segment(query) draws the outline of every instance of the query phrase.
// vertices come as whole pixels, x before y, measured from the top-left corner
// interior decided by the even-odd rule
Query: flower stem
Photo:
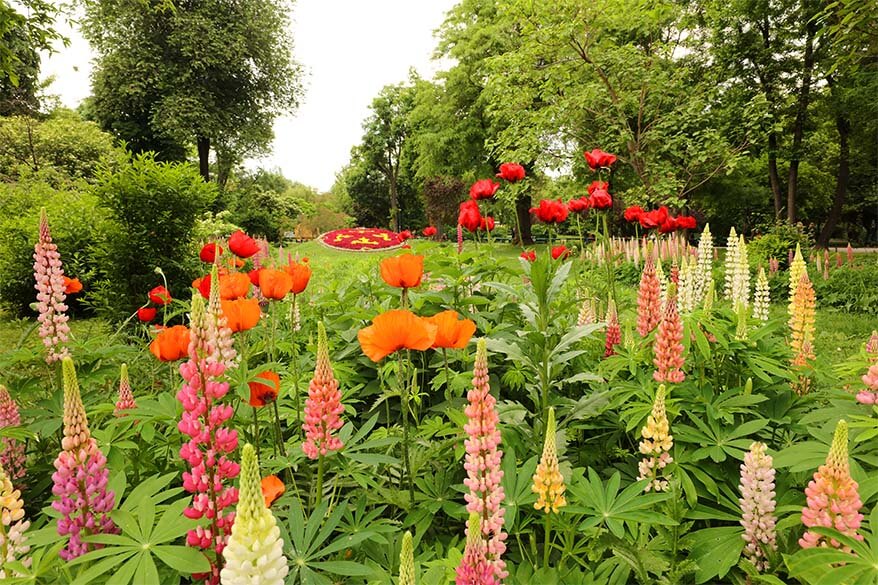
[[[252,406],[253,418],[253,441],[256,449],[257,457],[258,459],[260,455],[260,445],[259,434],[258,417],[257,408],[254,406]]]
[[[543,567],[548,569],[549,565],[550,548],[551,534],[551,520],[552,514],[550,512],[546,514],[545,523],[545,538],[543,552]]]
[[[409,452],[408,403],[408,392],[405,382],[406,378],[403,374],[404,362],[401,352],[398,352],[399,359],[397,375],[399,384],[401,404],[401,413],[403,429],[403,442],[402,446],[404,463],[404,471],[409,493],[410,505],[414,507],[414,492]]]
[[[284,446],[278,406],[277,404],[277,400],[273,400],[273,407],[275,422],[275,433],[276,437],[275,452],[275,456],[277,456],[279,452],[284,454],[286,457],[286,452]]]
[[[318,465],[316,487],[316,502],[315,506],[319,506],[322,500],[323,483],[324,467],[324,457],[321,453],[318,456]]]
[[[446,384],[446,400],[451,400],[450,374],[449,368],[446,348],[442,348],[442,352],[443,356]]]

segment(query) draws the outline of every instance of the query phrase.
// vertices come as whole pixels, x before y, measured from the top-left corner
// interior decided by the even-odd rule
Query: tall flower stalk
[[[62,450],[54,462],[53,484],[52,492],[58,499],[52,502],[52,507],[61,514],[57,522],[58,535],[70,537],[67,544],[59,553],[62,559],[70,560],[104,545],[83,542],[83,537],[99,534],[114,534],[118,531],[110,516],[115,504],[115,497],[112,490],[107,489],[109,473],[106,467],[106,458],[98,447],[95,439],[91,437],[72,358],[68,357],[62,358],[62,368],[64,391],[64,402]]]
[[[713,278],[712,272],[713,268],[713,238],[708,224],[706,224],[700,236],[697,252],[697,262],[695,270],[694,287],[694,302],[696,305],[702,302],[707,290],[708,282],[712,282]]]
[[[813,348],[815,329],[816,307],[816,298],[814,290],[807,273],[803,273],[798,286],[791,305],[792,309],[789,324],[791,331],[791,338],[790,345],[793,352],[793,366],[803,366],[810,360],[814,360]]]
[[[605,347],[604,357],[609,357],[616,354],[615,347],[621,343],[621,329],[615,304],[611,297],[608,301],[608,307],[606,315],[606,322]]]
[[[858,492],[858,485],[850,475],[848,455],[848,434],[846,421],[840,420],[836,426],[831,447],[825,463],[820,466],[805,490],[807,505],[802,511],[802,522],[807,528],[820,527],[833,528],[846,535],[862,541],[864,537],[857,532],[863,518],[859,511],[862,505]],[[830,546],[836,548],[843,548],[840,542],[808,530],[799,541],[800,546],[807,548],[822,546]]]
[[[323,488],[324,459],[328,453],[341,450],[343,443],[334,433],[344,425],[340,417],[344,410],[338,383],[334,376],[329,356],[327,336],[323,323],[318,321],[318,340],[315,372],[309,386],[309,393],[305,404],[304,421],[305,440],[302,444],[303,451],[308,458],[318,461],[316,500],[318,506],[321,501]]]
[[[772,465],[772,457],[766,454],[766,444],[754,441],[744,459],[744,463],[740,466],[741,474],[739,487],[741,494],[739,501],[742,511],[741,525],[744,527],[745,555],[759,571],[763,571],[769,567],[767,556],[768,552],[777,550],[776,536],[775,497],[775,471]]]
[[[39,230],[39,237],[34,249],[34,273],[36,284],[39,333],[47,352],[45,358],[47,364],[52,364],[71,354],[67,347],[70,331],[68,323],[64,275],[60,254],[52,240],[45,207],[40,211]]]
[[[807,274],[807,267],[802,254],[800,245],[798,243],[789,265],[789,301],[788,310],[791,316],[794,310],[793,303],[795,295],[803,274]]]
[[[282,585],[288,572],[288,563],[283,554],[283,543],[275,517],[266,505],[262,491],[258,458],[252,445],[248,443],[244,446],[242,455],[238,506],[228,543],[223,552],[225,564],[220,573],[222,585],[248,585],[256,583],[263,585]]]
[[[191,519],[209,518],[208,526],[199,526],[187,532],[187,545],[213,552],[210,572],[196,577],[211,585],[218,583],[222,562],[222,556],[234,518],[234,512],[225,510],[238,502],[238,489],[225,483],[238,475],[240,467],[226,456],[238,447],[237,431],[223,426],[233,415],[232,407],[221,402],[229,390],[229,383],[222,381],[226,368],[216,337],[217,328],[212,325],[201,296],[196,293],[192,298],[189,360],[179,367],[184,382],[176,397],[183,404],[183,415],[177,427],[188,439],[180,449],[180,456],[191,468],[183,474],[183,488],[193,495],[192,504],[183,511]]]
[[[667,299],[654,343],[654,364],[656,368],[652,377],[659,382],[679,383],[685,380],[685,375],[682,369],[684,362],[683,353],[684,347],[682,343],[683,335],[683,324],[677,309],[676,292],[675,287],[670,285]]]
[[[548,567],[551,538],[551,514],[558,514],[559,509],[567,505],[564,494],[566,487],[560,470],[556,444],[556,426],[554,408],[550,407],[548,413],[543,450],[533,478],[532,491],[537,494],[537,501],[533,506],[538,510],[542,510],[545,514],[545,536],[543,552],[543,566]]]
[[[501,438],[495,398],[491,395],[488,374],[486,342],[484,338],[478,341],[474,368],[473,385],[468,394],[468,405],[465,410],[467,421],[464,429],[468,436],[465,442],[466,453],[465,466],[467,477],[464,482],[469,491],[465,496],[468,511],[480,515],[482,535],[485,541],[488,560],[498,581],[506,578],[505,563],[501,557],[505,551],[504,512],[502,505],[505,496],[502,484],[503,472],[501,468],[502,452],[499,448]]]
[[[760,267],[757,277],[754,295],[753,312],[753,318],[764,322],[769,320],[770,289],[769,284],[764,268]]]
[[[30,547],[26,544],[27,538],[25,531],[30,527],[30,522],[24,518],[24,511],[20,491],[14,488],[12,482],[2,466],[0,466],[0,579],[22,576],[13,571],[8,570],[7,563],[19,561],[24,567],[31,567],[31,559],[25,556],[29,551]]]
[[[416,575],[414,559],[414,548],[412,535],[410,531],[406,531],[403,536],[400,554],[400,564],[398,585],[416,585]]]
[[[486,545],[481,535],[481,520],[477,513],[471,512],[467,523],[466,534],[466,542],[463,556],[456,570],[455,585],[499,585],[500,581],[494,576],[494,570],[487,557]]]
[[[735,264],[733,268],[733,272],[731,296],[732,305],[737,309],[738,306],[749,307],[750,285],[750,276],[748,252],[746,243],[742,234],[739,238],[739,240],[735,254]]]
[[[637,299],[637,330],[641,337],[645,337],[658,326],[661,318],[661,283],[657,275],[655,261],[651,251],[647,251],[647,255],[640,282]]]
[[[723,297],[728,300],[733,299],[733,284],[738,263],[738,248],[739,238],[734,227],[732,227],[727,240],[725,257],[724,262],[724,280]]]
[[[2,437],[2,451],[0,451],[0,464],[6,471],[11,480],[17,483],[26,474],[26,455],[24,443],[11,437]],[[0,384],[0,428],[21,426],[21,421],[18,405],[9,393],[6,387]]]
[[[669,431],[669,421],[667,417],[665,404],[666,390],[664,385],[660,385],[656,394],[651,412],[647,419],[647,423],[641,430],[642,439],[639,446],[640,453],[646,456],[640,461],[638,480],[649,479],[649,483],[645,486],[645,491],[667,491],[669,484],[665,469],[673,460],[670,454],[673,444],[673,437]]]
[[[121,367],[118,395],[118,399],[115,405],[114,415],[118,417],[125,416],[125,411],[131,409],[136,408],[136,403],[134,399],[130,383],[127,364],[123,363]]]

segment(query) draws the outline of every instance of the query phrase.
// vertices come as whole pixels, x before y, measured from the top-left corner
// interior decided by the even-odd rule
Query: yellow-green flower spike
[[[414,556],[412,535],[410,531],[406,531],[403,536],[400,557],[400,564],[399,585],[415,585],[415,573]]]

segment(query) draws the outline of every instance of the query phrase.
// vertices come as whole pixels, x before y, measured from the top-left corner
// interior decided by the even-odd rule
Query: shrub
[[[829,280],[825,280],[820,276],[814,274],[813,278],[819,306],[831,307],[848,312],[878,315],[878,266],[875,262],[870,262],[864,265],[846,265],[831,271]]]
[[[801,223],[793,225],[787,222],[779,221],[773,224],[763,225],[755,231],[759,234],[748,243],[748,254],[751,266],[767,265],[768,259],[775,258],[780,261],[781,266],[786,266],[788,262],[788,251],[795,249],[797,244],[801,246],[802,252],[806,260],[807,260],[813,241]]]
[[[99,251],[97,261],[106,275],[96,288],[92,301],[108,318],[122,319],[146,301],[146,291],[161,282],[154,269],[160,267],[166,274],[173,296],[181,296],[198,271],[197,253],[193,253],[195,222],[206,212],[216,195],[216,185],[203,182],[196,168],[188,164],[157,162],[152,153],[129,155],[129,160],[117,170],[106,167],[99,170],[94,191],[102,206],[110,212],[111,224]]]

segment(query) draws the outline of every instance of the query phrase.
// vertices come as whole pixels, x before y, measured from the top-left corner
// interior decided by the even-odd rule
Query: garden
[[[529,211],[546,230],[548,242],[522,249],[493,241],[497,193],[526,179],[523,166],[506,162],[495,180],[477,180],[459,211],[456,241],[444,242],[433,225],[415,234],[377,229],[337,229],[312,242],[279,248],[239,230],[190,248],[201,275],[191,283],[172,281],[158,265],[140,293],[140,307],[121,322],[70,316],[72,304],[88,290],[65,261],[73,252],[54,242],[52,218],[43,207],[33,231],[34,317],[4,320],[3,352],[0,561],[4,583],[449,583],[873,583],[878,576],[878,465],[872,439],[878,434],[878,335],[869,301],[856,309],[825,307],[820,298],[858,277],[875,289],[876,255],[792,247],[780,254],[762,239],[715,235],[691,217],[632,205],[617,219],[604,177],[616,156],[596,150],[585,154],[597,177],[586,196],[568,201],[545,200]],[[639,235],[623,239],[607,232],[608,219],[631,223]]]

